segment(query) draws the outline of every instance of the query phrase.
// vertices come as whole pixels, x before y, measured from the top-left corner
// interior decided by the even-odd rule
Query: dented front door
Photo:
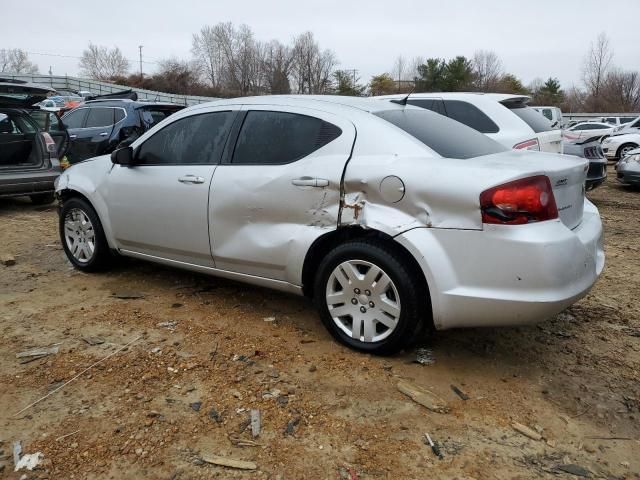
[[[285,281],[299,286],[305,252],[318,237],[336,228],[339,209],[341,178],[355,139],[355,128],[350,121],[321,111],[303,108],[261,105],[252,105],[244,108],[245,115],[233,152],[215,171],[210,191],[209,207],[210,215],[209,224],[213,255],[218,269]],[[321,143],[328,138],[334,139],[301,158],[291,158],[291,152],[304,148],[304,139],[316,126],[314,119],[324,122],[317,141]]]

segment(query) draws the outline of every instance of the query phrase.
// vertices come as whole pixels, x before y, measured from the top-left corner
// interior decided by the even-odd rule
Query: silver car
[[[636,149],[629,152],[628,155],[623,158],[617,163],[615,167],[617,174],[617,179],[621,184],[640,187],[640,149]]]
[[[345,97],[266,96],[219,101],[187,108],[162,121],[127,148],[71,166],[58,180],[56,190],[61,202],[59,230],[65,253],[76,268],[90,272],[108,267],[114,253],[305,295],[315,300],[323,324],[340,341],[353,348],[373,353],[390,353],[404,347],[422,327],[432,325],[439,329],[470,326],[511,325],[539,321],[566,308],[587,293],[603,269],[602,224],[596,207],[584,198],[586,159],[531,151],[512,151],[467,126],[433,112],[403,104]]]

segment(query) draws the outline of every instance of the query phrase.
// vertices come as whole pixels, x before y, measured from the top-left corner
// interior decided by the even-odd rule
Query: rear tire
[[[64,201],[60,212],[59,227],[61,242],[68,259],[77,269],[88,272],[104,270],[109,266],[111,259],[111,253],[100,221],[94,209],[85,199],[73,197]]]
[[[420,297],[422,290],[412,274],[413,270],[403,257],[382,242],[374,240],[355,240],[338,246],[328,253],[319,265],[314,288],[314,299],[324,325],[337,340],[353,349],[370,353],[384,355],[395,353],[407,345],[417,333],[425,299]]]
[[[33,204],[38,205],[46,205],[50,204],[54,201],[55,197],[53,193],[46,193],[44,194],[36,194],[30,195],[30,199]]]

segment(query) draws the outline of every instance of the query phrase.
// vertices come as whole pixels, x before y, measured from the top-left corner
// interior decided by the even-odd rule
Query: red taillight
[[[48,132],[42,132],[41,134],[45,142],[47,152],[55,154],[57,150],[55,142]]]
[[[483,223],[492,224],[502,224],[517,225],[554,219],[558,218],[558,212],[550,182],[547,176],[540,175],[511,182],[494,187],[481,193],[480,202]]]
[[[534,150],[538,151],[540,150],[539,143],[537,139],[532,139],[517,144],[513,146],[513,149],[517,149]]]

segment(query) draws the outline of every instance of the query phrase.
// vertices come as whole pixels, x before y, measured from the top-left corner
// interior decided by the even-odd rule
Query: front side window
[[[228,135],[235,116],[235,112],[229,111],[221,111],[189,116],[178,120],[166,126],[144,142],[138,149],[136,153],[136,164],[148,165],[203,164],[215,164],[219,162]]]
[[[499,132],[499,128],[488,116],[475,106],[465,101],[453,100],[445,100],[444,105],[447,116],[476,130],[483,133],[495,133]]]
[[[235,164],[284,164],[296,161],[310,154],[339,137],[342,132],[339,127],[314,117],[286,112],[266,111],[248,111],[237,140],[232,161]]]
[[[466,159],[506,151],[505,147],[483,134],[474,129],[468,127],[459,122],[423,109],[412,109],[401,109],[376,112],[375,115],[387,121],[411,135],[443,157],[447,158]]]

